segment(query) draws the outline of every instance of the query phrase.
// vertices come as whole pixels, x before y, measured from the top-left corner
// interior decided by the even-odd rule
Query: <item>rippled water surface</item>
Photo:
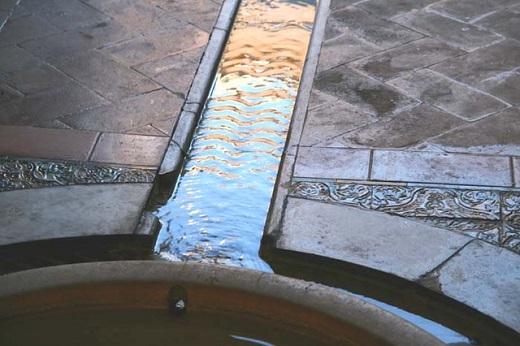
[[[259,258],[258,251],[297,92],[315,15],[316,1],[274,1],[251,0],[242,2],[220,64],[214,84],[198,127],[182,174],[171,199],[157,214],[163,225],[155,249],[162,257],[193,261],[222,263],[269,271],[270,267]]]

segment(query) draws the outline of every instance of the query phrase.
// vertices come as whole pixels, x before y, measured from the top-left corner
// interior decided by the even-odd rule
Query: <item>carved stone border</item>
[[[150,183],[154,181],[156,172],[153,170],[79,162],[20,159],[5,157],[0,157],[0,192],[20,189],[85,184],[118,183]]]
[[[299,181],[291,184],[290,196],[323,201],[388,213],[411,218],[439,227],[457,231],[510,249],[520,254],[520,192],[432,187],[403,186],[393,185],[374,185],[354,183]]]

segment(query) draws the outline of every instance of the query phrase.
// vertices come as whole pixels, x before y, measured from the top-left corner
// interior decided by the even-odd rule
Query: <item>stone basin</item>
[[[213,344],[246,345],[296,344],[301,345],[444,345],[441,341],[406,321],[382,309],[350,295],[326,286],[267,273],[217,265],[143,261],[122,261],[66,265],[20,272],[0,277],[0,344],[5,346],[26,344],[35,342],[41,345],[88,345],[92,344],[129,345],[151,345],[178,344],[201,345]]]

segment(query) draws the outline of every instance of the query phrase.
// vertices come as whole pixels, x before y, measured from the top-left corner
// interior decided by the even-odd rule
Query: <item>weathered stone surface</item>
[[[479,89],[491,94],[513,105],[520,105],[520,73],[511,71],[512,72],[506,72],[484,80],[476,85],[475,86]]]
[[[481,47],[503,40],[500,36],[496,35],[471,24],[460,22],[432,12],[420,11],[408,13],[393,20],[403,25],[414,29],[424,34],[437,39],[452,46],[468,51],[472,51]]]
[[[0,204],[0,245],[39,240],[82,236],[103,235],[133,234],[138,222],[141,211],[144,207],[152,184],[117,184],[108,186],[102,185],[56,187],[50,188],[20,190],[1,193]]]
[[[480,20],[475,23],[497,33],[501,34],[509,38],[520,40],[520,12],[516,12],[511,10],[504,10],[487,16]]]
[[[299,145],[307,146],[311,146],[349,131],[351,131],[359,127],[372,122],[376,120],[370,115],[360,111],[348,104],[338,100],[338,101],[309,110],[306,118],[305,125]]]
[[[520,157],[515,157],[514,159],[513,157],[514,177],[515,183],[515,187],[520,187]]]
[[[167,137],[156,137],[139,135],[110,133],[103,133],[100,138],[92,154],[91,160],[95,162],[99,162],[123,164],[143,166],[153,166],[158,167],[169,140]]]
[[[359,1],[360,0],[331,0],[330,3],[330,7],[331,11],[337,10],[348,6]]]
[[[83,27],[95,25],[111,19],[109,17],[78,0],[52,0],[48,1],[34,0],[24,0],[24,4],[27,8],[38,12],[40,16],[57,26],[65,30],[70,30]]]
[[[31,93],[65,85],[74,81],[54,68],[34,57],[28,52],[15,46],[8,46],[0,50],[0,73],[2,80],[6,81],[14,87],[19,90],[26,93]]]
[[[131,32],[138,33],[146,33],[154,31],[175,30],[181,27],[183,23],[172,16],[162,9],[149,3],[151,1],[121,0],[116,1],[96,0],[85,0],[89,5],[109,15],[127,27]]]
[[[444,0],[432,5],[431,8],[441,13],[451,16],[460,20],[470,22],[502,8],[516,4],[518,0],[496,0],[492,1],[486,0]]]
[[[462,124],[464,121],[450,114],[441,111],[429,105],[422,105],[400,113],[392,117],[387,117],[379,121],[362,127],[352,131],[335,139],[336,142],[340,141],[348,147],[361,148],[403,148],[413,146],[426,140],[431,137],[436,136]]]
[[[62,60],[55,63],[58,68],[109,100],[116,101],[143,93],[161,88],[161,86],[148,78],[121,64],[109,59],[97,51],[90,51],[78,56]]]
[[[68,56],[78,54],[87,50],[101,47],[113,43],[124,41],[132,36],[127,29],[120,24],[112,20],[100,23],[90,27],[83,28],[79,31],[68,31],[61,34],[49,36],[42,39],[24,42],[21,46],[36,55],[49,62],[53,62]]]
[[[33,14],[31,10],[29,10],[21,1],[15,8],[10,18],[12,20],[18,19],[22,17],[29,16]]]
[[[444,151],[453,152],[475,153],[496,155],[520,155],[520,110],[515,108],[505,110],[481,120],[467,125],[445,134],[430,141],[431,143],[441,147]]]
[[[479,92],[463,84],[457,83],[437,73],[431,71],[427,69],[424,69],[393,80],[388,83],[403,91],[408,95],[417,98],[434,105],[439,108],[457,115],[468,120],[474,120],[496,112],[507,107],[506,104],[488,95]]]
[[[99,107],[61,119],[61,121],[75,129],[94,131],[125,132],[153,123],[155,121],[171,118],[176,118],[180,111],[183,100],[179,97],[164,89],[148,93],[141,96],[103,107]]]
[[[29,40],[40,38],[49,35],[61,32],[62,30],[44,20],[37,16],[26,16],[15,20],[10,19],[0,33],[0,46],[11,44],[17,44]]]
[[[405,43],[416,40],[422,37],[421,35],[394,23],[375,17],[364,11],[353,7],[349,7],[332,13],[328,20],[325,39],[327,39],[339,36],[344,33],[349,32],[361,38],[384,49],[392,48]]]
[[[477,185],[512,187],[509,161],[508,157],[502,157],[422,152],[390,151],[376,150],[374,153],[372,175],[372,180],[391,181],[414,182],[448,184]]]
[[[196,71],[198,63],[203,53],[202,48],[197,48],[192,50],[173,55],[160,59],[139,65],[135,66],[134,68],[149,77],[153,79],[170,90],[186,94],[193,80],[194,75]]]
[[[7,84],[2,82],[0,82],[0,103],[7,101],[11,101],[22,98],[23,97],[23,93],[15,89],[14,89]]]
[[[364,71],[375,78],[385,81],[419,68],[429,66],[447,59],[462,54],[459,50],[454,49],[441,42],[429,38],[425,38],[366,58],[353,62],[351,66]]]
[[[0,0],[0,10],[7,11],[11,11],[17,4],[18,0]]]
[[[346,33],[333,39],[327,40],[322,46],[320,53],[320,61],[318,67],[318,71],[326,70],[340,65],[372,54],[383,50],[378,46],[361,39],[350,33]]]
[[[7,155],[17,157],[33,157],[78,160],[87,160],[89,155],[94,147],[96,140],[99,134],[94,132],[87,132],[29,127],[11,126],[0,126],[0,151],[1,155]]]
[[[438,280],[443,293],[488,315],[517,331],[520,332],[520,301],[517,294],[520,290],[520,256],[505,249],[478,241],[474,241],[468,245],[442,267],[439,271]]]
[[[220,10],[220,5],[211,1],[180,1],[158,0],[153,0],[154,3],[161,8],[167,11],[173,16],[180,20],[182,20],[194,25],[207,32],[211,32],[216,19],[216,14]]]
[[[397,112],[404,107],[408,107],[418,102],[401,94],[396,90],[386,85],[363,76],[344,65],[325,71],[319,73],[314,82],[314,88],[319,91],[333,96],[352,105],[364,112],[374,115],[383,116]]]
[[[345,179],[366,180],[368,177],[370,158],[370,150],[356,150],[337,148],[301,147],[299,149],[294,171],[294,176],[299,177],[313,177],[337,179]]]
[[[175,31],[175,36],[168,31],[166,31],[137,38],[104,48],[103,53],[107,54],[119,61],[130,66],[158,59],[179,52],[204,46],[207,42],[208,38],[208,34],[192,25],[188,24]]]
[[[356,4],[356,7],[359,7],[369,12],[381,17],[388,18],[400,15],[411,11],[420,9],[428,5],[438,1],[439,0],[369,0]]]
[[[95,107],[107,104],[108,102],[90,90],[77,83],[72,83],[65,86],[52,89],[30,95],[22,99],[12,102],[0,103],[0,124],[7,125],[29,125],[44,122]]]
[[[280,238],[276,244],[279,248],[325,256],[372,268],[413,280],[430,271],[447,259],[471,239],[465,236],[395,216],[343,206],[331,205],[320,202],[289,198]]]
[[[513,40],[508,40],[483,48],[463,56],[449,59],[430,68],[458,81],[474,85],[484,80],[512,70],[516,68],[520,65],[520,43]]]

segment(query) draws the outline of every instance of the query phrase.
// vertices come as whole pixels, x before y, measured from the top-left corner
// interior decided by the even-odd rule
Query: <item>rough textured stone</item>
[[[457,56],[462,53],[455,49],[451,48],[445,44],[429,38],[425,38],[369,57],[352,63],[351,66],[364,71],[374,77],[383,81],[394,78],[415,69],[428,66],[445,60],[451,57]]]
[[[438,1],[439,0],[368,0],[356,4],[356,6],[376,15],[382,17],[387,18],[396,16],[415,10],[420,9],[428,5]]]
[[[19,99],[23,97],[23,93],[11,87],[7,84],[2,82],[0,82],[0,103],[7,101],[11,101]]]
[[[463,84],[457,83],[437,73],[424,69],[393,80],[388,83],[403,91],[408,95],[417,98],[434,105],[439,108],[457,115],[465,119],[474,120],[496,112],[507,107],[506,104],[488,95],[479,92]]]
[[[174,2],[167,0],[153,0],[154,3],[161,8],[167,11],[176,18],[187,22],[198,27],[203,30],[210,33],[215,23],[215,13],[218,13],[220,6],[217,4],[210,1],[174,1]]]
[[[279,248],[325,256],[387,272],[410,280],[414,280],[435,268],[468,242],[471,238],[448,231],[398,217],[372,211],[367,211],[345,206],[331,205],[319,202],[289,198],[280,237],[277,243]]]
[[[153,90],[159,89],[161,86],[137,72],[104,56],[100,53],[95,51],[90,51],[76,57],[65,59],[54,64],[58,67],[58,68],[111,101],[116,101]]]
[[[106,21],[110,19],[109,17],[78,0],[49,0],[45,1],[37,0],[24,0],[24,5],[31,10],[38,11],[39,15],[55,25],[65,30],[70,30],[83,27],[95,25]]]
[[[308,111],[302,136],[300,141],[300,145],[307,146],[314,145],[326,140],[337,136],[346,132],[351,131],[375,120],[371,115],[357,110],[349,104],[338,100],[332,103],[318,107]]]
[[[159,7],[155,6],[148,1],[124,0],[113,1],[101,0],[83,0],[91,6],[109,15],[127,27],[131,32],[138,33],[147,33],[155,31],[175,30],[181,27],[184,23],[178,20]]]
[[[27,16],[14,20],[10,19],[0,33],[0,46],[11,44],[17,44],[25,41],[39,38],[61,32],[62,30],[44,20],[37,16]]]
[[[15,46],[8,46],[0,50],[0,78],[6,81],[14,87],[19,90],[26,93],[31,93],[65,85],[74,81],[51,66],[34,57],[28,52]]]
[[[512,39],[520,40],[520,12],[517,12],[509,10],[503,10],[505,11],[498,12],[485,17],[475,23],[479,25]]]
[[[315,177],[337,179],[345,179],[366,180],[368,177],[370,158],[370,150],[356,150],[336,148],[300,147],[297,156],[294,172],[294,176],[311,178]]]
[[[475,241],[468,245],[442,267],[439,271],[438,280],[443,293],[488,315],[520,333],[520,301],[517,296],[520,289],[520,256],[505,249],[479,241]]]
[[[0,204],[0,245],[39,240],[71,237],[101,235],[133,234],[138,223],[140,214],[145,205],[152,184],[115,184],[110,186],[104,185],[76,186],[21,190],[1,193]]]
[[[76,129],[95,131],[124,132],[150,124],[156,121],[171,118],[175,118],[179,114],[182,104],[182,99],[166,90],[163,89],[121,102],[102,107],[98,107],[87,111],[60,119],[64,123]]]
[[[317,76],[314,82],[314,88],[319,91],[333,96],[352,105],[364,112],[379,116],[383,116],[397,112],[404,107],[409,107],[417,102],[401,94],[396,90],[386,85],[363,76],[344,65],[335,68],[321,72]]]
[[[175,31],[175,36],[167,31],[143,37],[138,37],[128,41],[116,45],[112,45],[103,49],[103,52],[113,57],[117,60],[129,66],[138,64],[158,59],[179,52],[203,46],[207,43],[208,37],[207,33],[189,24]]]
[[[113,43],[124,41],[131,37],[127,29],[120,24],[114,21],[107,21],[87,28],[83,28],[79,31],[68,31],[61,34],[49,36],[42,39],[25,42],[21,46],[36,55],[47,61],[53,62],[68,56],[78,54],[87,50],[101,47]]]
[[[481,82],[475,85],[477,88],[493,95],[511,104],[516,105],[520,105],[520,73],[511,71],[512,72],[506,72],[484,80]]]
[[[512,159],[513,161],[514,178],[515,182],[515,187],[520,187],[520,157],[516,157]]]
[[[90,90],[76,83],[72,83],[62,87],[55,88],[28,96],[22,99],[12,102],[4,103],[0,103],[0,124],[9,125],[30,125],[62,117],[71,114],[77,113],[90,108],[107,104],[108,102]]]
[[[513,40],[507,40],[488,47],[482,48],[472,53],[462,56],[450,59],[433,66],[432,69],[458,81],[474,85],[484,80],[512,70],[520,66],[520,43]]]
[[[318,71],[326,70],[340,65],[372,54],[381,51],[382,49],[376,45],[365,41],[350,33],[346,33],[334,39],[328,40],[324,43],[320,52],[320,61],[318,67]]]
[[[96,140],[99,135],[98,133],[65,130],[12,126],[0,126],[0,151],[1,155],[7,155],[17,157],[28,157],[49,158],[75,160],[87,160],[95,144]]]
[[[187,52],[184,52],[146,63],[134,67],[134,68],[144,74],[153,79],[170,90],[186,95],[193,80],[194,75],[196,71],[198,63],[202,55],[202,48],[198,48]]]
[[[432,5],[431,9],[458,19],[464,21],[470,22],[482,17],[499,9],[516,4],[518,0],[495,0],[491,1],[487,0],[444,0]]]
[[[157,137],[127,134],[105,133],[101,135],[92,155],[91,160],[97,162],[116,163],[123,164],[149,166],[159,166],[168,142],[168,137]]]
[[[463,23],[432,12],[420,11],[416,12],[412,12],[393,20],[399,23],[448,44],[467,51],[472,51],[481,47],[503,40],[501,37],[473,25],[467,23]]]
[[[429,105],[421,105],[412,109],[405,111],[394,116],[385,118],[375,123],[369,124],[350,132],[335,139],[336,143],[340,141],[348,147],[367,148],[401,148],[413,146],[424,141],[447,131],[463,123],[464,121],[450,114],[441,111]]]
[[[416,182],[446,184],[497,186],[512,187],[509,161],[508,157],[501,157],[422,152],[389,151],[377,150],[374,153],[372,174],[371,179],[375,180],[386,181]]]
[[[496,155],[516,155],[520,156],[520,109],[512,108],[514,109],[508,109],[479,121],[466,125],[432,140],[431,143],[441,147],[446,151],[451,152],[464,152]]]
[[[326,32],[326,39],[337,37],[344,33],[349,32],[357,36],[366,41],[385,49],[391,48],[421,38],[421,35],[394,23],[375,17],[364,11],[353,7],[349,7],[332,13],[328,20]]]

